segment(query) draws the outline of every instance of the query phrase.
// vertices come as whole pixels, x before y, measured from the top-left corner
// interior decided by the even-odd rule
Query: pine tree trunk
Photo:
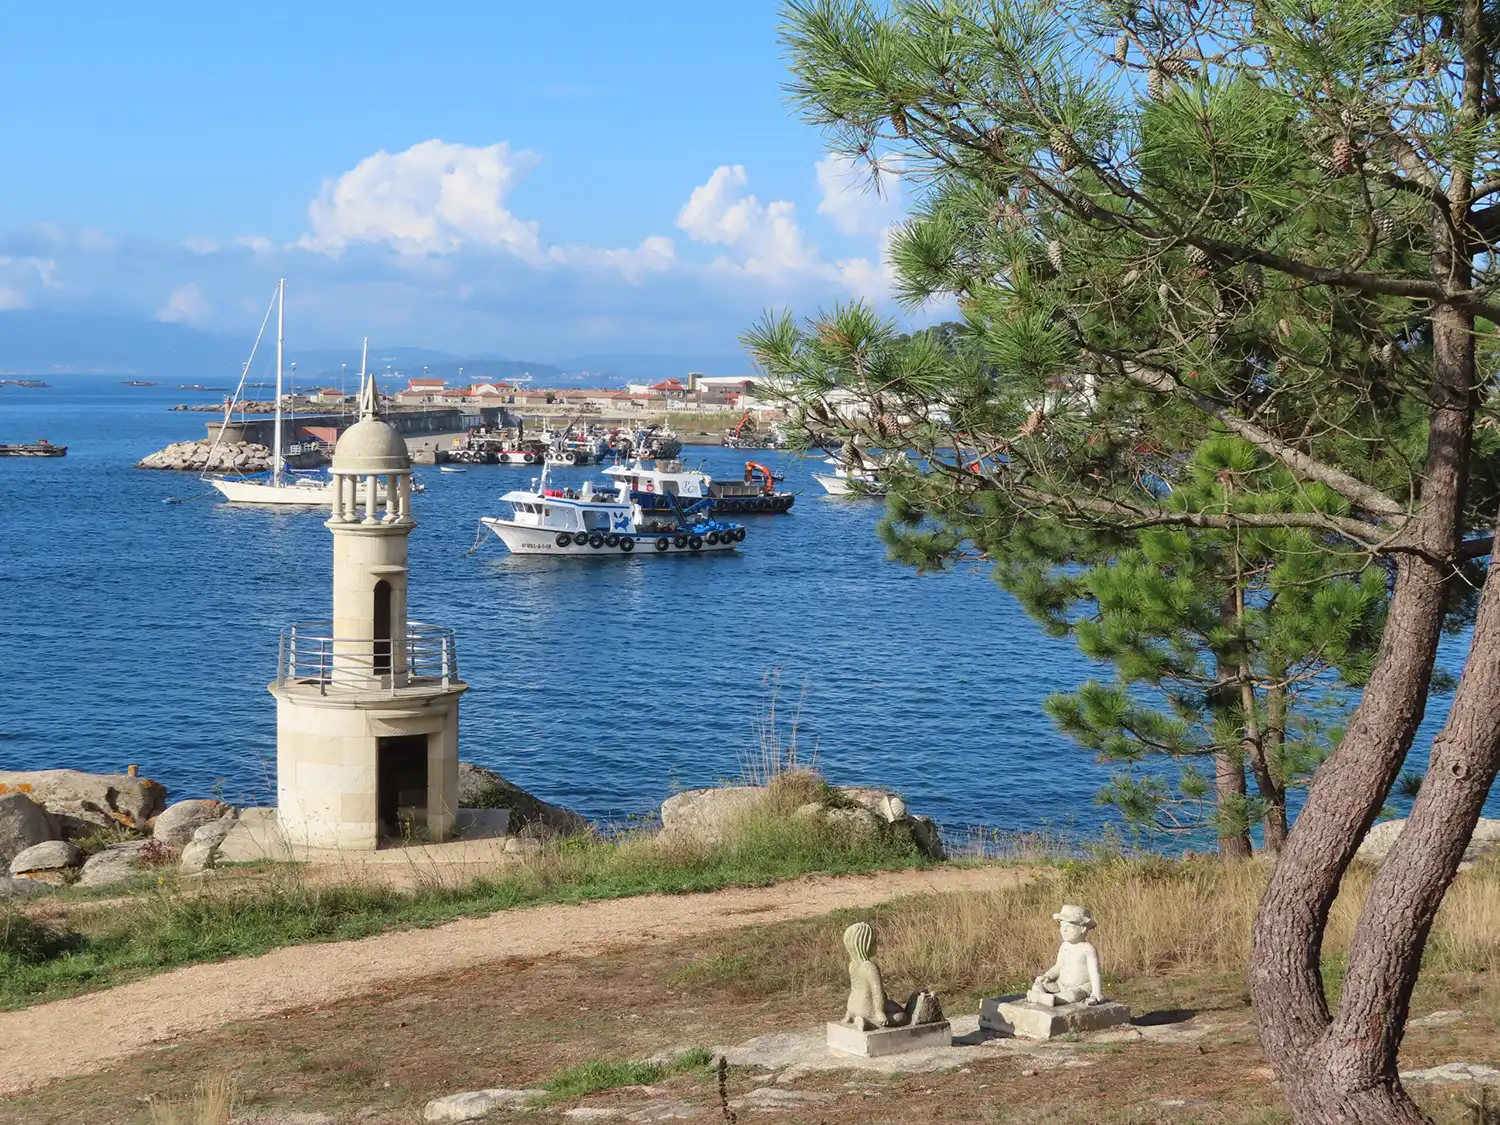
[[[1450,305],[1437,305],[1432,314],[1434,368],[1427,454],[1423,468],[1420,506],[1406,537],[1421,551],[1399,554],[1394,591],[1376,663],[1342,743],[1313,777],[1306,804],[1288,839],[1259,908],[1254,926],[1250,984],[1261,1042],[1285,1090],[1297,1125],[1367,1125],[1424,1121],[1400,1085],[1394,1061],[1429,921],[1401,930],[1363,932],[1368,951],[1348,967],[1338,1023],[1331,1025],[1319,969],[1324,926],[1346,868],[1393,785],[1422,717],[1441,630],[1445,596],[1461,534],[1461,514],[1475,405],[1475,348],[1472,318]],[[1447,884],[1445,851],[1428,846],[1433,839],[1447,840],[1467,814],[1459,809],[1448,817],[1428,799],[1430,827],[1408,845],[1416,857],[1403,866],[1419,874],[1421,888]],[[1449,284],[1456,260],[1441,219],[1435,222],[1434,270]],[[1391,887],[1383,900],[1367,900],[1365,917],[1401,910]],[[1490,659],[1475,644],[1470,661]],[[1387,935],[1396,945],[1377,951]],[[1466,285],[1468,269],[1455,270]],[[1357,1010],[1363,1023],[1345,1018]],[[1388,969],[1390,978],[1372,979]]]
[[[1247,859],[1253,854],[1248,826],[1244,824],[1241,814],[1237,811],[1226,821],[1224,816],[1225,810],[1244,810],[1247,793],[1244,766],[1239,754],[1232,750],[1221,750],[1215,754],[1216,801],[1220,816],[1220,833],[1218,839],[1218,852],[1222,859]]]
[[[1287,780],[1271,762],[1281,762],[1287,742],[1287,688],[1273,683],[1266,691],[1266,726],[1256,743],[1257,753],[1251,760],[1251,766],[1256,772],[1256,783],[1266,804],[1266,813],[1262,823],[1266,836],[1266,850],[1274,855],[1281,855],[1281,849],[1287,841]],[[1278,678],[1286,673],[1286,669],[1278,669],[1273,673]]]

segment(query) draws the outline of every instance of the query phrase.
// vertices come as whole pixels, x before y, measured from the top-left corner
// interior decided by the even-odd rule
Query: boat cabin
[[[707,495],[711,478],[702,472],[684,469],[681,461],[659,462],[656,469],[648,469],[639,461],[626,465],[615,465],[603,471],[618,484],[626,484],[632,492],[656,493],[700,500]]]
[[[576,494],[571,497],[567,495],[568,490],[548,490],[542,493],[516,491],[501,497],[511,505],[515,524],[560,532],[597,531],[604,533],[629,531],[632,525],[631,505],[601,498],[583,499]]]

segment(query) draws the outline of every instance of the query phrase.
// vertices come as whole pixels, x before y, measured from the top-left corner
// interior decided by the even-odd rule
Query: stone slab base
[[[951,1027],[948,1021],[910,1026],[862,1031],[843,1023],[827,1023],[827,1045],[830,1051],[836,1054],[864,1057],[876,1057],[933,1047],[949,1047],[952,1043]]]
[[[1027,1002],[1023,995],[982,999],[979,1024],[982,1029],[1028,1039],[1045,1040],[1068,1034],[1092,1032],[1130,1023],[1131,1011],[1128,1005],[1111,1001],[1096,1005],[1077,1004],[1056,1006],[1045,1006]]]

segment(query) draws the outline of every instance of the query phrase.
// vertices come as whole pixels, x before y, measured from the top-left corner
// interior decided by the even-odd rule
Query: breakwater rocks
[[[271,452],[265,445],[247,442],[222,442],[214,450],[213,441],[205,440],[177,442],[137,462],[137,468],[160,470],[229,472],[236,471],[247,473],[266,471],[271,468]]]
[[[269,399],[264,401],[246,401],[238,404],[237,413],[258,414],[275,414],[275,403]],[[221,403],[202,403],[200,404],[178,404],[167,408],[172,412],[201,412],[223,414],[225,406]]]

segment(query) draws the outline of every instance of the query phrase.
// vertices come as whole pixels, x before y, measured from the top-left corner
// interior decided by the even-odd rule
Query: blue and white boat
[[[632,499],[628,483],[611,483],[596,490],[592,482],[585,482],[580,489],[550,487],[546,471],[528,489],[512,490],[499,499],[510,507],[510,516],[485,517],[480,520],[515,554],[621,556],[639,552],[660,555],[731,551],[745,538],[745,527],[711,518],[712,499],[674,499],[670,511],[646,511]]]

